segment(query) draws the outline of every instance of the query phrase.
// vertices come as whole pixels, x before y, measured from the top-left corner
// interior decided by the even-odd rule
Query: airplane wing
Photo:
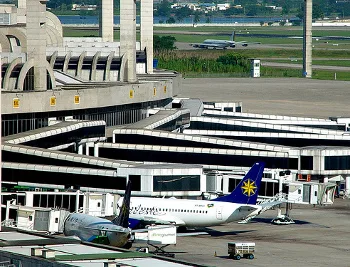
[[[193,236],[204,235],[208,235],[208,233],[206,232],[193,232],[191,233],[177,233],[176,236],[178,237]]]

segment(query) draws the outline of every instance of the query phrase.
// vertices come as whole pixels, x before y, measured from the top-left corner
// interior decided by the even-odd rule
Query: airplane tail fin
[[[250,204],[255,205],[257,201],[257,198],[262,178],[264,168],[265,164],[264,162],[256,162],[245,176],[231,193],[231,194],[214,199],[211,201],[216,201],[229,202],[243,204]]]
[[[235,41],[235,37],[236,37],[235,31],[233,31],[231,35],[230,41]]]
[[[123,200],[122,206],[121,206],[119,215],[112,220],[112,223],[116,225],[121,226],[125,228],[128,228],[129,226],[129,214],[130,208],[131,188],[131,182],[129,179],[129,181],[126,188],[125,193]]]

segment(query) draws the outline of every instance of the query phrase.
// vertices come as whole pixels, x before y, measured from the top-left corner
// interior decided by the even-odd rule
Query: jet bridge
[[[289,170],[284,171],[277,169],[271,169],[266,171],[265,169],[258,195],[260,200],[267,199],[274,199],[278,196],[283,196],[286,202],[290,203],[319,205],[332,204],[334,200],[333,198],[335,186],[335,183],[320,183],[313,181],[294,181],[293,178],[294,174]],[[211,199],[223,194],[228,194],[234,190],[246,173],[242,171],[232,172],[214,171],[206,172],[206,192],[202,195],[207,199]]]

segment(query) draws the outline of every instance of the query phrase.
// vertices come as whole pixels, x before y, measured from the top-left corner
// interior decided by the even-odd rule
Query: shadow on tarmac
[[[255,223],[253,222],[259,223],[272,224],[271,221],[273,220],[270,218],[254,218],[251,223]],[[310,222],[306,221],[298,220],[294,220],[293,218],[294,224],[294,225],[298,225],[298,224],[300,225],[311,224]]]
[[[251,230],[235,231],[219,231],[211,229],[207,229],[204,231],[208,232],[209,235],[214,237],[229,236],[235,236],[240,234],[253,232],[256,230]]]

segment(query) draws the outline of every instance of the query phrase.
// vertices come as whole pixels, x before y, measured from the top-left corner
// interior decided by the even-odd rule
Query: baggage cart
[[[255,243],[253,242],[229,242],[228,245],[228,251],[229,257],[235,259],[235,260],[239,260],[243,257],[244,258],[250,259],[254,259],[255,245]]]

